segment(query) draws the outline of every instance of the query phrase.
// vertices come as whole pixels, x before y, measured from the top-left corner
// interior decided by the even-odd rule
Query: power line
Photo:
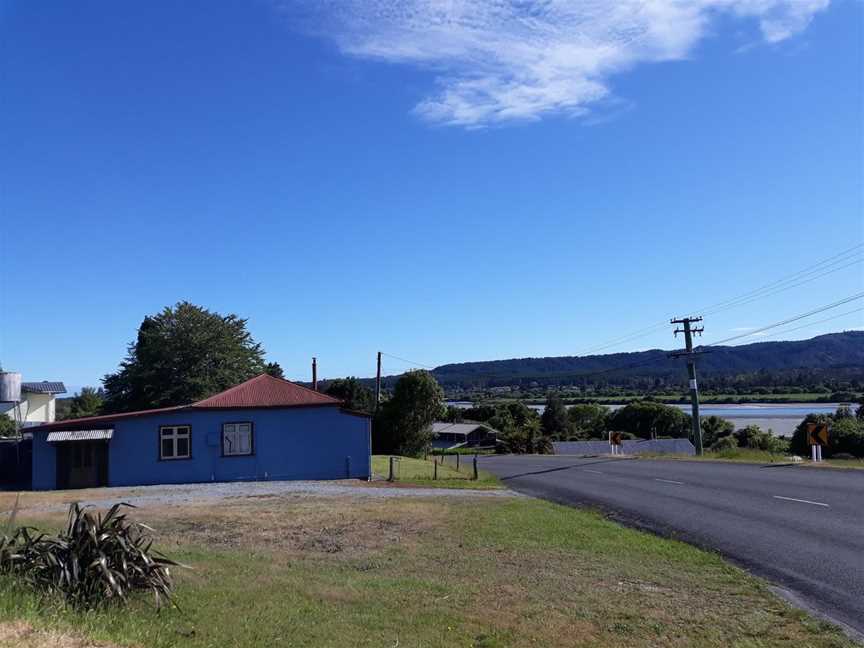
[[[815,309],[810,311],[745,333],[720,340],[712,342],[706,346],[715,346],[739,339],[752,336],[761,332],[797,321],[821,312],[835,308],[855,300],[864,298],[864,291],[842,299],[836,302]]]
[[[838,301],[786,319],[745,333],[720,340],[700,346],[704,347],[715,346],[754,335],[764,331],[791,323],[840,306],[855,300],[864,298],[864,292],[849,296]],[[591,377],[619,371],[628,370],[655,363],[663,358],[651,357],[646,360],[615,367],[574,374],[567,374],[567,380]],[[433,371],[435,368],[428,365],[424,365],[392,354],[381,352],[385,356]],[[501,376],[489,373],[472,375],[471,379],[482,378],[500,378]],[[827,321],[862,310],[862,307],[822,321]],[[793,328],[784,332],[790,332],[798,328]],[[820,322],[814,322],[804,326],[815,324]]]
[[[729,309],[748,304],[763,298],[772,296],[793,288],[795,288],[851,266],[864,262],[864,256],[843,265],[830,269],[820,268],[825,271],[800,280],[754,296],[734,302],[725,306],[706,311],[707,314],[715,314]]]
[[[382,351],[381,354],[384,356],[401,361],[402,362],[422,368],[430,370],[434,370],[436,368],[431,366],[416,362],[391,354]]]
[[[704,312],[723,307],[734,302],[752,297],[765,291],[771,290],[789,282],[793,282],[809,274],[816,273],[860,255],[864,246],[864,242],[846,249],[838,253],[814,263],[802,269],[739,295],[701,308],[696,310]],[[860,262],[859,259],[848,265]],[[843,268],[836,268],[833,272]]]
[[[708,314],[713,314],[767,297],[797,287],[864,261],[864,257],[860,256],[864,247],[863,242],[812,264],[802,269],[756,288],[738,295],[696,310]],[[577,351],[575,355],[579,356],[593,353],[619,345],[625,342],[633,341],[646,337],[652,333],[666,327],[667,321],[663,320],[649,326]]]
[[[802,329],[814,326],[823,323],[834,320],[859,312],[864,311],[864,307],[853,309],[854,310],[844,312],[834,316],[826,318],[788,329],[787,329],[766,335],[765,337],[773,337],[778,335],[782,335]]]

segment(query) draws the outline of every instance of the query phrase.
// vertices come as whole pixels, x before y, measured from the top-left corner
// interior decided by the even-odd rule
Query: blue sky
[[[0,2],[2,102],[0,106],[0,237],[0,364],[31,379],[57,379],[77,388],[115,369],[142,318],[182,299],[248,318],[252,333],[293,378],[308,378],[309,357],[317,355],[323,376],[372,375],[378,349],[426,364],[511,357],[573,354],[666,319],[746,292],[864,242],[862,94],[862,2],[841,0],[705,0],[682,3],[586,3],[455,0],[442,9],[422,0],[154,2]],[[706,343],[815,308],[864,289],[861,262],[788,290],[706,317]],[[670,325],[603,351],[675,346]],[[794,339],[864,325],[861,311],[786,335]],[[393,374],[409,367],[389,358],[384,369]]]

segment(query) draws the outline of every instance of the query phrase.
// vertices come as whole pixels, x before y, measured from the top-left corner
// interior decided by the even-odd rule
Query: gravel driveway
[[[79,503],[105,509],[120,501],[137,506],[184,505],[247,497],[337,497],[376,498],[491,498],[495,499],[521,497],[509,489],[485,490],[380,486],[381,482],[366,483],[362,482],[284,481],[266,481],[262,482],[237,482],[104,488],[97,491],[89,490]],[[30,512],[51,512],[67,510],[70,502],[74,500],[74,491],[70,491],[64,501],[41,504],[23,503],[20,510]],[[1,516],[10,511],[0,511]]]

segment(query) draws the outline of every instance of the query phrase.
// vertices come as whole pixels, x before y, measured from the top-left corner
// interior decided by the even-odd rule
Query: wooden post
[[[388,481],[391,482],[395,481],[394,462],[395,458],[393,456],[389,456],[389,472]]]
[[[460,471],[460,455],[457,451],[456,458],[456,468],[457,472]]]
[[[433,460],[434,469],[433,476],[433,480],[437,480],[438,478],[438,463],[437,458],[436,456]]]
[[[477,481],[479,477],[478,472],[478,458],[476,454],[475,455],[473,459],[473,479]]]

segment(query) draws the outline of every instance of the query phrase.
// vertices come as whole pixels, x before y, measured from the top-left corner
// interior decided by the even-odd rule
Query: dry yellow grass
[[[19,622],[0,622],[0,648],[113,648],[118,645],[101,642],[95,642],[70,633],[59,632],[55,630],[37,630],[30,623]]]

